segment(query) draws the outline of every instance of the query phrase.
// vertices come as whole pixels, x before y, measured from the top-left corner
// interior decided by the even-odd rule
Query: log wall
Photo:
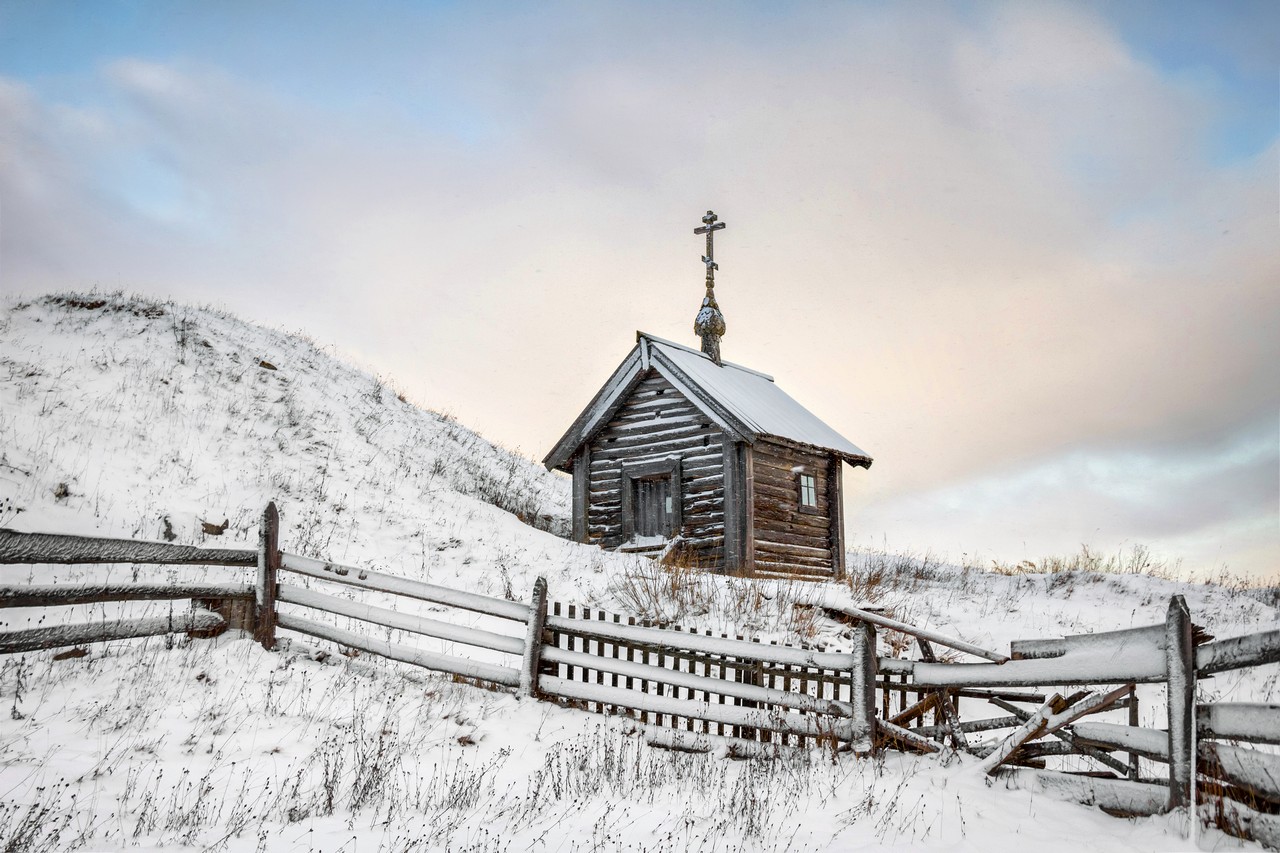
[[[723,569],[724,511],[723,435],[719,429],[664,378],[651,371],[637,386],[607,425],[591,439],[586,457],[590,473],[587,483],[585,540],[612,550],[624,545],[622,510],[622,464],[658,461],[675,455],[681,458],[680,510],[681,533],[703,567],[716,570]]]
[[[839,533],[838,460],[774,442],[760,439],[752,447],[752,467],[754,491],[754,567],[757,572],[830,576],[838,572],[839,566],[833,556],[840,552]],[[798,476],[801,472],[815,476],[817,507],[810,509],[800,507]]]

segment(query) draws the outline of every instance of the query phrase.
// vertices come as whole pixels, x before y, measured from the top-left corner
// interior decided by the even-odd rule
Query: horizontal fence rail
[[[169,617],[159,617],[119,620],[14,630],[0,633],[0,653],[13,653],[80,645],[87,643],[165,635],[174,633],[215,631],[226,627],[225,620],[218,614],[205,611],[175,613]]]
[[[257,563],[258,553],[252,550],[236,549],[208,549],[171,543],[38,533],[24,533],[0,527],[0,564],[92,564],[133,563],[163,565],[195,565],[252,566]]]
[[[0,607],[40,607],[123,601],[197,599],[253,599],[254,587],[249,584],[172,584],[150,583],[121,583],[117,584],[63,585],[12,585],[0,586]]]
[[[1280,842],[1280,754],[1255,747],[1280,745],[1280,705],[1264,703],[1195,703],[1196,681],[1228,671],[1280,662],[1280,629],[1215,640],[1194,625],[1182,596],[1172,597],[1164,624],[1078,636],[1016,640],[1007,655],[852,605],[818,588],[800,593],[800,605],[819,608],[852,626],[851,651],[835,651],[759,642],[738,636],[638,623],[634,618],[549,600],[546,582],[539,577],[529,601],[512,601],[281,551],[275,506],[264,511],[257,550],[200,548],[153,542],[0,530],[0,564],[132,564],[229,566],[256,570],[248,583],[157,583],[6,584],[0,587],[0,608],[190,599],[196,607],[183,613],[0,632],[0,652],[11,653],[178,633],[201,637],[241,628],[270,650],[280,629],[529,697],[627,718],[623,724],[657,746],[747,757],[772,755],[781,747],[820,747],[860,754],[890,748],[931,755],[963,751],[975,757],[972,769],[1004,783],[1135,815],[1188,807],[1198,798],[1226,831],[1276,847]],[[1167,684],[1167,718],[1160,728],[1140,727],[1138,684]],[[353,590],[433,605],[446,611],[438,619],[351,599]],[[877,655],[877,630],[898,632],[915,641],[918,659]],[[934,645],[978,658],[981,662],[940,662]],[[449,655],[409,644],[414,637],[458,646]],[[346,628],[313,618],[316,613],[351,621]],[[401,632],[395,641],[369,636],[374,629]],[[473,659],[468,650],[479,650],[503,664]],[[325,590],[323,583],[345,586],[342,596]],[[450,621],[451,615],[477,621],[484,627]]]
[[[527,622],[530,612],[529,605],[522,603],[449,588],[372,571],[290,554],[281,554],[281,569],[318,579],[385,593],[389,593],[511,620]]]

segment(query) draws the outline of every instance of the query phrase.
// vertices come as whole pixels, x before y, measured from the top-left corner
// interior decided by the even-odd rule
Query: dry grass
[[[1071,572],[1110,574],[1143,575],[1166,580],[1175,579],[1181,572],[1181,560],[1168,560],[1154,556],[1146,545],[1133,545],[1130,549],[1104,555],[1086,545],[1082,545],[1080,551],[1066,556],[1045,557],[1038,560],[1025,560],[1012,564],[999,561],[992,561],[991,571],[1004,575],[1039,574],[1057,574]]]
[[[739,574],[721,575],[704,570],[686,552],[674,551],[661,561],[639,558],[623,571],[614,575],[608,586],[611,604],[649,624],[664,626],[714,626],[729,627],[744,635],[765,633],[782,635],[786,641],[803,642],[813,639],[820,616],[813,608],[796,605],[796,585],[807,582],[757,578]]]

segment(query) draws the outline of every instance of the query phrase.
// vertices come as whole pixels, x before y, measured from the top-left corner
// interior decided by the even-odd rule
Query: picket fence
[[[1225,671],[1280,661],[1280,629],[1212,642],[1195,626],[1182,596],[1172,597],[1165,624],[1109,633],[1013,642],[1008,656],[828,598],[816,586],[810,604],[849,624],[851,651],[833,652],[637,622],[635,618],[548,600],[547,582],[539,577],[528,603],[492,597],[280,551],[277,508],[269,504],[263,516],[258,549],[219,549],[0,529],[0,564],[124,564],[229,566],[255,570],[252,583],[0,583],[0,607],[44,607],[114,601],[192,600],[196,607],[174,615],[0,631],[0,654],[178,633],[207,638],[229,629],[246,630],[268,650],[275,648],[279,630],[299,633],[520,695],[628,718],[628,726],[655,746],[749,757],[772,755],[785,748],[820,747],[866,755],[887,748],[932,754],[964,751],[979,757],[975,767],[1013,787],[1029,788],[1103,807],[1114,814],[1141,815],[1199,805],[1199,816],[1235,834],[1280,850],[1280,754],[1253,747],[1280,744],[1280,704],[1195,703],[1196,681]],[[311,588],[317,581],[489,616],[497,623],[483,629],[402,612]],[[319,620],[312,611],[500,655],[437,652]],[[1137,684],[1167,684],[1167,729],[1140,728]],[[901,632],[915,639],[919,660],[878,656],[877,629]],[[1101,712],[1128,710],[1126,724],[1084,720]],[[939,662],[936,645],[979,662]],[[1001,714],[966,720],[976,709],[993,706]],[[1071,770],[1047,768],[1063,756],[1073,756]],[[1000,732],[1005,735],[975,743],[970,735]]]

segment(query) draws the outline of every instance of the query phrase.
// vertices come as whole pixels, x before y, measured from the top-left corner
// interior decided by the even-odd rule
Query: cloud
[[[12,79],[0,85],[0,278],[6,292],[102,284],[216,302],[268,323],[307,330],[399,380],[416,399],[453,411],[507,443],[543,453],[629,348],[635,327],[688,342],[702,276],[692,226],[709,205],[731,224],[718,245],[728,358],[770,371],[791,393],[878,457],[872,471],[851,473],[853,522],[897,531],[947,526],[981,541],[1015,541],[989,519],[1027,500],[1043,507],[1017,523],[1046,539],[1069,508],[1080,536],[1114,520],[1132,536],[1169,537],[1195,513],[1195,500],[1161,501],[1161,487],[1132,500],[1116,498],[1121,481],[1166,482],[1139,459],[1217,460],[1208,447],[1280,413],[1280,257],[1274,247],[1278,148],[1220,163],[1211,144],[1223,117],[1216,87],[1168,73],[1136,50],[1101,12],[1070,5],[994,4],[977,9],[838,6],[750,14],[698,7],[639,10],[587,4],[493,18],[476,14],[379,22],[366,64],[347,45],[339,68],[327,59],[341,39],[321,22],[256,20],[257,29],[278,35],[278,62],[259,58],[228,29],[226,53],[193,51],[182,60],[131,55],[106,59],[73,102]],[[1200,487],[1217,525],[1257,516],[1229,495],[1257,495],[1271,462],[1223,467]],[[1116,473],[1086,489],[1076,476],[1097,463]]]

